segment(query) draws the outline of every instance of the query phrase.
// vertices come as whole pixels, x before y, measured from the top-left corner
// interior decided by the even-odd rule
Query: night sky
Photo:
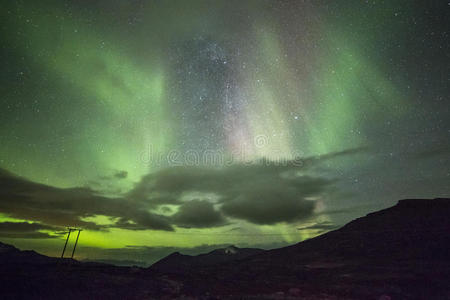
[[[369,212],[393,205],[398,199],[450,197],[450,88],[449,1],[353,1],[142,1],[31,1],[2,1],[0,13],[1,48],[0,149],[0,240],[25,249],[34,249],[50,255],[58,255],[64,244],[66,226],[82,227],[77,258],[127,260],[151,262],[175,250],[192,254],[225,245],[271,248],[297,242],[335,228]]]

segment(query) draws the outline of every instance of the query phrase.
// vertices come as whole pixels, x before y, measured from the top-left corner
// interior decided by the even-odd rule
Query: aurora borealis
[[[83,227],[78,254],[82,258],[96,258],[114,252],[113,258],[138,260],[141,249],[162,255],[161,249],[191,249],[227,244],[267,247],[300,241],[373,210],[385,207],[402,198],[449,196],[449,52],[448,28],[442,27],[450,8],[446,1],[344,1],[12,1],[3,3],[1,12],[2,60],[0,130],[0,240],[56,256],[63,244],[62,232],[67,225]]]

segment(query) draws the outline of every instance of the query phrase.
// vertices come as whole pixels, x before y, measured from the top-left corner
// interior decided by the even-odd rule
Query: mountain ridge
[[[163,272],[169,274],[186,272],[189,268],[210,267],[223,263],[241,260],[253,255],[263,252],[265,250],[254,248],[239,248],[233,245],[224,248],[221,248],[210,251],[210,252],[197,255],[185,255],[178,252],[174,252],[151,265],[148,269],[149,271]]]
[[[383,288],[389,280],[394,280],[393,288],[385,289],[393,297],[414,299],[414,294],[409,296],[410,291],[420,294],[433,294],[433,291],[450,290],[445,284],[445,280],[450,278],[450,255],[448,250],[450,246],[450,236],[446,233],[450,232],[450,199],[438,198],[437,200],[421,199],[404,199],[393,206],[356,219],[337,229],[307,240],[285,247],[265,251],[234,262],[227,262],[211,267],[198,265],[185,272],[172,273],[174,279],[185,283],[188,293],[197,294],[209,293],[216,294],[232,294],[238,291],[242,294],[268,293],[274,291],[285,291],[292,287],[307,290],[312,293],[316,290],[322,290],[331,294],[343,296],[348,295],[348,286],[361,285],[360,281],[372,282],[373,287],[365,286],[359,297],[364,298]],[[217,278],[221,278],[222,282],[219,288],[215,285]],[[411,288],[412,280],[409,274],[415,274],[414,284]],[[202,285],[216,287],[203,289]],[[427,282],[427,288],[419,280]],[[438,298],[443,295],[436,293]]]
[[[147,268],[120,267],[102,264],[86,263],[43,256],[33,251],[21,251],[13,246],[0,243],[0,279],[6,284],[0,285],[0,295],[11,298],[47,298],[54,299],[65,297],[69,299],[84,298],[172,299],[186,297],[215,299],[254,298],[277,299],[283,298],[300,299],[381,299],[446,299],[450,298],[450,234],[450,199],[438,198],[434,200],[422,199],[400,200],[396,205],[353,220],[340,228],[321,235],[286,247],[270,250],[230,247],[215,250],[195,256],[173,253]]]

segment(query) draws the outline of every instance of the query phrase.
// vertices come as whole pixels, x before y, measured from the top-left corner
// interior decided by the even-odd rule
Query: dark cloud
[[[196,200],[192,200],[181,205],[178,212],[173,216],[172,220],[177,226],[181,227],[192,228],[190,227],[202,228],[218,226],[226,224],[226,221],[221,212],[215,210],[213,204],[207,201]]]
[[[335,181],[327,179],[305,175],[307,171],[325,161],[339,157],[365,152],[367,148],[356,148],[339,152],[335,152],[324,155],[284,161],[272,161],[264,159],[251,163],[239,163],[224,167],[188,166],[179,166],[166,168],[157,172],[146,175],[129,194],[130,198],[145,202],[156,207],[163,204],[177,204],[182,205],[179,213],[173,219],[178,226],[191,227],[218,226],[222,224],[221,213],[226,216],[258,224],[273,224],[283,222],[293,222],[311,217],[315,207],[314,199],[326,193]],[[217,205],[216,209],[212,204],[202,204],[202,213],[195,215],[194,210],[180,202],[180,198],[188,193],[213,194],[217,199]],[[206,219],[206,210],[211,215]],[[192,205],[199,205],[200,201]]]
[[[332,152],[326,154],[305,158],[301,160],[305,168],[314,166],[328,160],[332,160],[336,158],[347,156],[350,156],[358,154],[366,154],[370,152],[370,149],[367,147],[357,147],[355,148],[351,148],[340,151]]]
[[[56,230],[60,230],[61,228],[46,225],[37,223],[21,222],[1,222],[0,225],[0,232],[30,232],[42,230],[50,230],[54,231]]]
[[[138,209],[137,207],[122,213],[123,217],[120,217],[112,227],[118,227],[123,229],[134,230],[140,230],[153,229],[160,230],[173,231],[173,227],[169,224],[169,218],[161,215],[153,214],[149,213],[148,211],[143,209]]]
[[[339,228],[339,226],[327,221],[323,222],[317,223],[316,224],[304,227],[296,228],[301,231],[307,230],[311,230],[326,231],[335,229]]]
[[[249,163],[238,163],[223,167],[189,166],[178,166],[166,168],[157,172],[146,175],[141,180],[129,194],[131,198],[142,200],[148,200],[152,201],[162,195],[173,197],[188,191],[216,192],[229,191],[232,186],[256,180],[270,180],[274,178],[284,177],[288,179],[296,176],[299,171],[305,172],[311,168],[327,160],[334,159],[338,157],[356,154],[365,152],[367,148],[355,148],[339,152],[335,152],[324,155],[304,158],[297,158],[292,160],[272,161],[264,159]]]
[[[126,171],[117,171],[113,176],[118,179],[124,179],[128,177],[128,172]]]
[[[156,199],[160,204],[161,194],[168,199],[176,199],[189,192],[202,193],[211,193],[216,195],[220,212],[228,216],[258,224],[272,224],[280,222],[290,222],[306,218],[312,215],[316,202],[304,198],[318,196],[325,192],[332,181],[321,178],[314,178],[296,173],[297,167],[293,165],[279,166],[271,162],[251,165],[235,165],[224,168],[188,167],[172,167],[144,177],[137,187],[130,196],[152,203]],[[187,204],[181,205],[181,210],[173,220],[187,222],[182,226],[195,227],[204,227],[204,224],[215,225],[223,224],[218,211],[214,210],[212,205],[203,203],[201,214],[196,214]],[[207,218],[205,213],[208,208],[211,216]],[[196,217],[199,221],[193,221]],[[195,205],[200,206],[198,201]],[[203,218],[206,222],[199,220]]]
[[[56,235],[61,233],[59,231],[62,228],[36,223],[22,222],[0,222],[0,237],[5,238],[53,238],[58,236]],[[44,233],[39,231],[41,230],[52,231],[53,234]]]
[[[112,190],[117,189],[118,180],[119,181],[125,179],[128,177],[128,172],[124,170],[115,170],[110,174],[105,176],[101,176],[97,178],[94,180],[89,180],[88,182],[88,186],[97,188],[98,189]]]
[[[243,219],[256,224],[273,224],[281,222],[291,222],[307,218],[312,215],[315,207],[315,201],[305,200],[306,197],[320,194],[325,190],[328,184],[327,180],[306,177],[302,176],[295,180],[294,179],[286,180],[275,178],[271,181],[267,182],[253,182],[243,187],[240,195],[225,202],[222,208],[225,214],[236,218]]]
[[[42,239],[55,238],[56,236],[48,234],[48,233],[39,232],[19,233],[9,233],[5,232],[7,233],[0,233],[0,237],[5,238],[24,239]]]
[[[12,217],[40,222],[55,226],[72,226],[95,230],[105,230],[109,227],[122,227],[130,229],[145,229],[174,230],[164,217],[149,212],[144,205],[138,205],[132,200],[121,198],[110,198],[99,195],[94,191],[88,188],[73,188],[63,189],[33,182],[15,175],[5,170],[0,170],[0,211]],[[106,226],[82,220],[84,218],[96,215],[102,215],[119,218],[119,222],[113,225]]]
[[[359,213],[360,211],[363,212],[378,210],[383,208],[373,203],[366,203],[368,204],[356,205],[355,205],[348,207],[336,209],[327,209],[316,214],[319,215],[325,215],[330,216],[328,215],[348,214],[354,214],[355,212]]]
[[[172,231],[175,226],[190,228],[201,228],[221,226],[231,223],[235,218],[257,224],[273,224],[283,222],[294,222],[306,219],[313,215],[317,199],[329,192],[333,185],[333,180],[305,174],[312,168],[327,160],[362,152],[365,149],[357,148],[315,157],[283,161],[260,160],[252,163],[238,163],[222,167],[191,166],[171,167],[146,175],[128,194],[120,197],[108,197],[88,187],[66,188],[58,188],[34,182],[0,169],[0,211],[14,218],[30,220],[51,226],[73,226],[93,230],[107,230],[112,227],[133,230],[144,230],[148,229]],[[100,225],[85,218],[97,215],[104,215],[113,220],[113,224]],[[167,215],[167,204],[178,206],[175,214]],[[194,200],[185,198],[190,193],[197,195]],[[122,171],[115,174],[120,177],[126,176],[126,172]],[[165,215],[154,213],[165,211]]]

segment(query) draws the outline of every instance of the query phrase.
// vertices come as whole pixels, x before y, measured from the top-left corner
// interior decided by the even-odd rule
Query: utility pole
[[[78,232],[74,247],[72,252],[71,259],[73,259],[76,248],[80,234],[82,230],[80,229],[78,229]]]
[[[68,241],[72,230],[74,230],[76,229],[68,228],[69,231],[68,234],[64,247],[62,253],[61,258],[65,257],[64,256],[64,255]]]

